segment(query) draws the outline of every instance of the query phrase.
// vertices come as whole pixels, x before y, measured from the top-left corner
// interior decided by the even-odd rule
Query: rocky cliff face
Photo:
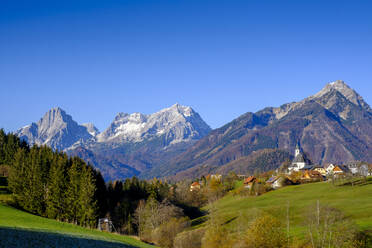
[[[246,167],[251,171],[256,168],[244,163],[251,160],[243,158],[251,156],[255,152],[265,149],[277,149],[291,153],[294,151],[295,145],[299,142],[304,150],[314,163],[322,164],[330,162],[337,163],[344,163],[355,160],[361,160],[372,161],[372,155],[369,151],[372,147],[372,116],[371,109],[361,96],[353,90],[342,81],[337,81],[328,84],[318,93],[299,102],[285,104],[277,108],[266,108],[256,113],[247,113],[218,129],[214,130],[207,136],[200,140],[186,152],[177,157],[165,166],[166,170],[158,172],[162,175],[165,171],[168,175],[177,174],[176,178],[191,177],[196,176],[201,170],[210,173],[218,171],[223,165],[224,171],[228,171],[230,162],[240,168]]]
[[[74,121],[70,115],[66,114],[66,112],[59,108],[53,108],[46,113],[37,123],[32,123],[32,124],[18,130],[16,133],[20,138],[26,140],[29,144],[48,145],[54,149],[63,150],[68,148],[78,141],[83,143],[93,138],[85,126],[80,125]]]

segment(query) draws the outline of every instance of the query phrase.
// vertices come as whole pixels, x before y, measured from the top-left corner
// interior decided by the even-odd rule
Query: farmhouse
[[[368,170],[369,172],[369,166],[360,162],[352,162],[346,165],[352,174],[355,175],[367,176],[369,175]]]
[[[350,172],[349,168],[346,166],[340,165],[336,165],[333,169],[333,174],[337,175],[341,175],[342,173],[342,175]]]
[[[257,181],[256,177],[252,176],[249,177],[244,180],[244,187],[249,189],[250,188],[251,188],[253,184]]]
[[[199,182],[196,182],[192,183],[190,187],[190,191],[196,191],[200,190],[201,186]]]
[[[331,163],[330,164],[326,164],[324,167],[326,171],[327,175],[332,174],[333,174],[333,170],[335,167],[335,165]]]

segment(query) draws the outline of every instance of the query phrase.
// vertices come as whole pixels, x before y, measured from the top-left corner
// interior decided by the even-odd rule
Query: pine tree
[[[90,166],[83,165],[81,173],[80,188],[80,194],[78,199],[79,207],[78,212],[79,224],[86,226],[92,227],[96,224],[97,210],[97,203],[94,197],[96,190],[95,182],[92,170]]]
[[[4,164],[5,162],[5,151],[6,139],[6,135],[3,129],[0,129],[0,164]]]
[[[102,218],[105,217],[106,214],[108,210],[108,198],[107,200],[108,193],[106,185],[101,173],[99,171],[95,170],[93,170],[94,180],[95,180],[96,190],[94,198],[97,202],[97,212],[98,216]]]
[[[59,220],[63,219],[64,215],[64,212],[66,208],[65,197],[65,193],[67,181],[66,174],[66,170],[68,163],[68,159],[66,154],[59,154],[54,156],[53,163],[52,163],[48,178],[49,180],[47,194],[47,206],[46,213],[48,218],[53,218]]]
[[[68,207],[66,210],[65,214],[65,218],[70,222],[77,224],[78,220],[79,203],[80,189],[80,181],[81,167],[80,160],[76,158],[72,158],[74,159],[71,159],[71,165],[68,170],[68,181],[66,193],[66,204]]]
[[[27,165],[28,159],[26,149],[18,149],[14,157],[14,161],[12,166],[10,170],[8,181],[9,185],[9,188],[13,194],[16,203],[22,206],[24,201],[25,201],[25,190],[24,192],[27,173]]]
[[[40,215],[44,215],[45,211],[45,206],[46,180],[43,176],[43,169],[41,151],[39,147],[35,146],[31,148],[29,156],[30,162],[26,179],[26,187],[23,191],[27,192],[27,199],[25,203],[25,209],[33,213]]]

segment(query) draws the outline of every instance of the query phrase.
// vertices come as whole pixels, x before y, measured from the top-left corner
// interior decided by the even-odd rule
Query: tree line
[[[117,232],[124,234],[138,235],[144,240],[161,244],[171,248],[172,237],[189,225],[189,217],[201,216],[199,208],[204,201],[200,196],[189,191],[189,182],[178,185],[171,185],[166,182],[157,179],[149,180],[140,180],[135,177],[126,179],[123,181],[105,182],[101,174],[91,166],[78,157],[69,157],[65,152],[55,151],[46,146],[29,145],[13,134],[7,134],[0,128],[0,167],[5,165],[9,188],[13,195],[15,206],[37,215],[92,228],[97,226],[97,222],[99,218],[107,217],[111,219]]]
[[[95,225],[97,216],[99,209],[96,181],[99,181],[102,176],[89,165],[79,158],[75,157],[69,158],[65,153],[54,151],[50,148],[45,146],[34,146],[30,147],[19,141],[14,142],[14,135],[7,135],[5,141],[12,141],[11,145],[3,145],[1,161],[6,161],[10,168],[8,180],[9,188],[13,194],[15,204],[19,207],[31,213],[46,217],[90,227]],[[12,154],[12,161],[7,157]]]

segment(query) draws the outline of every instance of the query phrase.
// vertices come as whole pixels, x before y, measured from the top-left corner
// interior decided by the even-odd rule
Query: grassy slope
[[[330,183],[321,182],[323,183],[317,183],[294,186],[290,186],[274,191],[270,192],[258,197],[246,197],[234,196],[230,194],[215,203],[214,206],[217,210],[218,215],[228,222],[227,226],[233,229],[236,222],[236,218],[240,215],[251,217],[255,216],[258,212],[263,211],[270,213],[284,220],[286,216],[287,202],[289,202],[290,208],[290,214],[291,230],[293,234],[298,234],[303,232],[304,228],[304,221],[308,207],[315,204],[318,199],[321,204],[326,204],[342,211],[347,216],[352,218],[358,226],[364,229],[372,230],[372,183],[361,186],[334,186]]]
[[[77,245],[80,247],[137,247],[149,248],[153,246],[143,243],[131,237],[125,236],[102,232],[95,230],[88,229],[74,225],[40,217],[0,204],[0,246],[7,244],[8,247],[16,245],[21,247],[26,242],[33,242],[35,247],[73,247]]]

